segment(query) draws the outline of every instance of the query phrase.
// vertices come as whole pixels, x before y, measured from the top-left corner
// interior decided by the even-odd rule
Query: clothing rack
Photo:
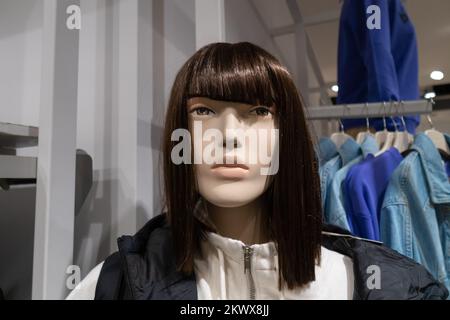
[[[433,100],[427,100],[423,100],[382,102],[370,103],[350,104],[342,105],[320,106],[307,108],[306,113],[306,118],[309,120],[326,120],[348,118],[367,118],[400,116],[416,114],[430,114],[433,109]]]

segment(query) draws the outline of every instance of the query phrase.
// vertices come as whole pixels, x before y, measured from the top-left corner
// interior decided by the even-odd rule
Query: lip
[[[211,171],[212,173],[220,178],[226,179],[239,180],[244,178],[247,176],[249,169],[248,167],[242,164],[216,164],[211,167]]]
[[[243,164],[214,164],[211,168],[211,169],[222,168],[220,167],[227,168],[240,168],[245,170],[249,170],[249,167]]]

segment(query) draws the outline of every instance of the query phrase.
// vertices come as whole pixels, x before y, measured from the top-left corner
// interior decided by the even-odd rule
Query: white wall
[[[161,191],[161,162],[160,146],[165,107],[175,75],[181,66],[195,51],[194,0],[112,0],[81,0],[83,18],[80,39],[80,58],[78,120],[78,148],[85,149],[94,159],[94,185],[85,204],[76,219],[75,263],[80,265],[83,277],[95,264],[117,249],[116,240],[119,235],[132,234],[147,221],[162,210]]]
[[[77,133],[77,148],[84,149],[93,159],[94,185],[75,221],[75,234],[74,263],[81,267],[82,276],[86,275],[93,266],[117,249],[116,240],[118,236],[133,233],[162,209],[161,184],[161,161],[160,145],[166,105],[175,75],[181,66],[195,51],[195,9],[193,0],[81,0],[82,26],[80,32],[79,55]],[[38,126],[41,83],[42,45],[42,1],[14,0],[1,0],[0,8],[0,121]],[[1,241],[5,246],[0,245],[0,261],[6,261],[6,255],[11,255],[8,239],[15,239],[14,249],[17,256],[9,258],[9,264],[0,264],[1,286],[8,291],[8,298],[31,298],[31,286],[33,237],[35,188],[6,192],[0,191],[0,202],[2,217]],[[7,276],[12,270],[23,270],[15,277]],[[17,199],[22,200],[19,207]]]
[[[1,55],[0,64],[0,121],[18,123],[38,126],[39,116],[40,86],[41,78],[42,24],[42,1],[14,0],[2,0],[0,4],[0,51]]]

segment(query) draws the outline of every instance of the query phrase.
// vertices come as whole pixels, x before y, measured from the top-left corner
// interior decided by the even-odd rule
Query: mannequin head
[[[218,207],[238,207],[257,199],[263,200],[271,238],[277,246],[279,262],[280,285],[286,285],[290,288],[303,285],[314,280],[314,268],[320,254],[321,224],[322,220],[318,166],[311,137],[306,124],[304,108],[290,74],[274,57],[262,49],[250,43],[216,43],[204,47],[198,51],[182,66],[174,82],[167,111],[164,140],[164,176],[167,212],[173,235],[178,267],[186,273],[193,272],[193,259],[200,247],[203,229],[192,213],[200,196]],[[173,131],[183,128],[192,138],[187,145],[193,146],[193,153],[183,151],[184,162],[173,161],[173,151],[179,141],[173,141]],[[267,132],[250,144],[245,132]],[[204,139],[208,129],[214,129],[224,136],[213,139]],[[214,147],[214,158],[210,162],[204,156],[208,145]],[[250,161],[252,154],[261,153],[261,149],[267,150],[265,162],[259,156],[256,161]],[[226,134],[226,129],[242,129],[241,133],[234,136]],[[218,163],[220,159],[235,164],[230,168]],[[201,129],[196,131],[195,124],[201,124]],[[200,163],[195,158],[202,155]]]

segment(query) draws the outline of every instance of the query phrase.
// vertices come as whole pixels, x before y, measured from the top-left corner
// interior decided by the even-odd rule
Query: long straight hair
[[[189,129],[187,103],[190,97],[207,97],[211,99],[245,103],[255,105],[276,106],[275,124],[279,131],[279,170],[272,178],[270,186],[264,194],[267,213],[267,220],[271,236],[277,248],[279,267],[279,288],[285,285],[290,289],[302,286],[315,280],[315,265],[320,261],[322,218],[318,164],[311,135],[308,129],[302,100],[288,71],[277,59],[261,48],[248,42],[234,44],[226,43],[212,43],[198,50],[182,67],[177,75],[172,88],[166,117],[163,152],[165,197],[168,219],[172,230],[178,270],[188,274],[193,272],[194,254],[199,253],[203,230],[201,225],[193,216],[194,207],[200,196],[197,190],[193,164],[174,164],[171,160],[171,150],[177,142],[170,141],[173,130],[180,128]]]

